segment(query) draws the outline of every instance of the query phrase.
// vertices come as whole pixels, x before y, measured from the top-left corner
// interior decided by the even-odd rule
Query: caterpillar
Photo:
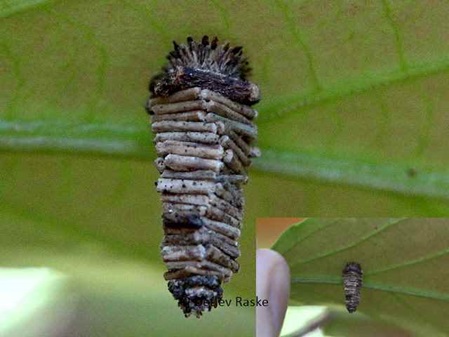
[[[346,308],[350,314],[356,311],[358,306],[360,303],[360,291],[362,286],[362,282],[363,272],[360,264],[355,262],[350,262],[345,265],[342,274],[344,287],[345,301]]]
[[[233,274],[239,271],[239,265],[236,260],[240,255],[238,240],[240,236],[244,203],[242,187],[247,181],[247,170],[252,158],[260,155],[260,151],[253,145],[257,137],[257,129],[253,122],[258,112],[250,107],[261,99],[258,86],[246,80],[250,72],[249,64],[240,47],[230,47],[229,43],[220,45],[216,37],[211,40],[205,35],[199,43],[189,36],[186,44],[179,44],[173,41],[173,49],[167,56],[168,64],[151,79],[149,89],[151,93],[145,108],[150,115],[157,156],[155,164],[161,176],[156,183],[156,189],[161,194],[164,237],[161,244],[161,256],[168,270],[164,275],[169,290],[186,316],[194,315],[199,318],[203,312],[217,306],[223,295],[222,283],[228,282]]]

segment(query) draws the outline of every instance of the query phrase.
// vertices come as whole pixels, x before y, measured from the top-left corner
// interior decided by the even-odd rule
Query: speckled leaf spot
[[[247,168],[251,163],[251,158],[259,155],[259,150],[253,146],[257,136],[257,129],[253,122],[258,113],[250,106],[260,101],[259,87],[246,80],[250,70],[240,47],[231,48],[229,44],[219,45],[217,37],[210,41],[205,35],[199,43],[189,37],[186,45],[173,42],[175,48],[167,55],[168,63],[150,82],[151,96],[147,104],[147,111],[151,116],[152,130],[155,135],[154,141],[158,157],[155,163],[161,175],[156,184],[162,200],[164,238],[161,245],[161,255],[168,269],[164,276],[168,283],[168,288],[187,317],[193,315],[200,317],[203,311],[216,307],[223,294],[222,283],[229,281],[232,275],[240,269],[236,260],[240,254],[238,243],[240,235],[244,200],[241,185],[247,182]]]
[[[362,286],[362,282],[363,272],[360,264],[355,262],[348,262],[344,268],[342,273],[343,279],[345,299],[345,304],[347,309],[349,313],[355,312],[360,302],[360,291]]]

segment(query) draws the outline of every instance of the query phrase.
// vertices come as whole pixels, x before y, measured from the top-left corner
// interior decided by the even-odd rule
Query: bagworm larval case
[[[342,274],[344,287],[345,299],[345,304],[347,309],[350,314],[356,311],[358,306],[360,303],[360,292],[363,282],[363,272],[360,264],[355,262],[350,262],[345,265]]]
[[[168,283],[168,288],[187,317],[193,314],[198,318],[205,311],[217,306],[222,297],[222,283],[230,280],[231,276],[239,270],[239,265],[236,261],[240,254],[238,240],[240,236],[244,202],[242,184],[247,182],[247,168],[251,163],[251,158],[259,155],[259,150],[252,146],[257,136],[257,129],[253,122],[258,113],[250,107],[260,100],[259,87],[246,80],[250,69],[240,47],[231,48],[229,44],[219,45],[217,37],[211,40],[205,35],[199,43],[188,37],[186,45],[173,42],[175,48],[167,55],[168,63],[159,74],[152,78],[150,85],[151,96],[147,104],[147,110],[150,115],[157,155],[156,166],[161,175],[156,184],[162,200],[164,237],[161,246],[161,254],[168,270],[164,276]]]

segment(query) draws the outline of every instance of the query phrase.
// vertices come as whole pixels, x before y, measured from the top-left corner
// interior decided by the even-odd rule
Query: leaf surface
[[[153,156],[148,152],[147,119],[143,110],[149,77],[162,66],[172,40],[183,41],[186,36],[218,35],[222,39],[243,45],[254,69],[253,80],[261,86],[263,99],[259,106],[260,145],[265,155],[254,163],[263,181],[250,187],[249,195],[261,194],[267,199],[273,190],[287,179],[295,184],[288,202],[276,205],[276,210],[260,208],[257,215],[342,215],[354,212],[367,215],[448,215],[449,159],[447,146],[449,47],[447,38],[449,7],[444,1],[422,2],[410,1],[394,2],[386,0],[365,4],[355,1],[306,1],[290,2],[274,1],[227,3],[186,1],[181,7],[175,2],[139,1],[12,1],[2,0],[0,13],[3,17],[1,54],[6,70],[1,82],[5,89],[0,102],[0,148],[4,151],[122,157],[145,159]],[[375,210],[368,209],[365,200],[374,199],[378,206]]]

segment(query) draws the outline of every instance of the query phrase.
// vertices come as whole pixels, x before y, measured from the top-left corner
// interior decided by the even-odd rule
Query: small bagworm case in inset
[[[240,47],[231,48],[229,44],[219,45],[217,37],[210,41],[205,35],[200,43],[189,37],[186,45],[174,43],[174,50],[167,55],[168,65],[150,81],[151,96],[147,104],[147,111],[151,116],[152,130],[155,135],[154,141],[158,157],[155,162],[161,175],[156,184],[162,200],[164,238],[161,245],[161,254],[168,269],[164,276],[168,283],[168,288],[187,317],[193,314],[198,317],[205,311],[217,306],[218,301],[222,298],[221,282],[227,282],[240,267],[236,260],[240,254],[238,243],[240,235],[244,200],[241,186],[247,181],[247,170],[252,158],[260,153],[253,145],[257,137],[257,129],[253,122],[258,113],[250,107],[260,100],[259,87],[246,80],[250,69]]]
[[[350,314],[356,311],[358,306],[360,303],[360,291],[362,286],[362,282],[363,272],[360,264],[355,262],[350,262],[345,265],[342,273],[344,288],[345,300],[345,304],[347,309]]]

